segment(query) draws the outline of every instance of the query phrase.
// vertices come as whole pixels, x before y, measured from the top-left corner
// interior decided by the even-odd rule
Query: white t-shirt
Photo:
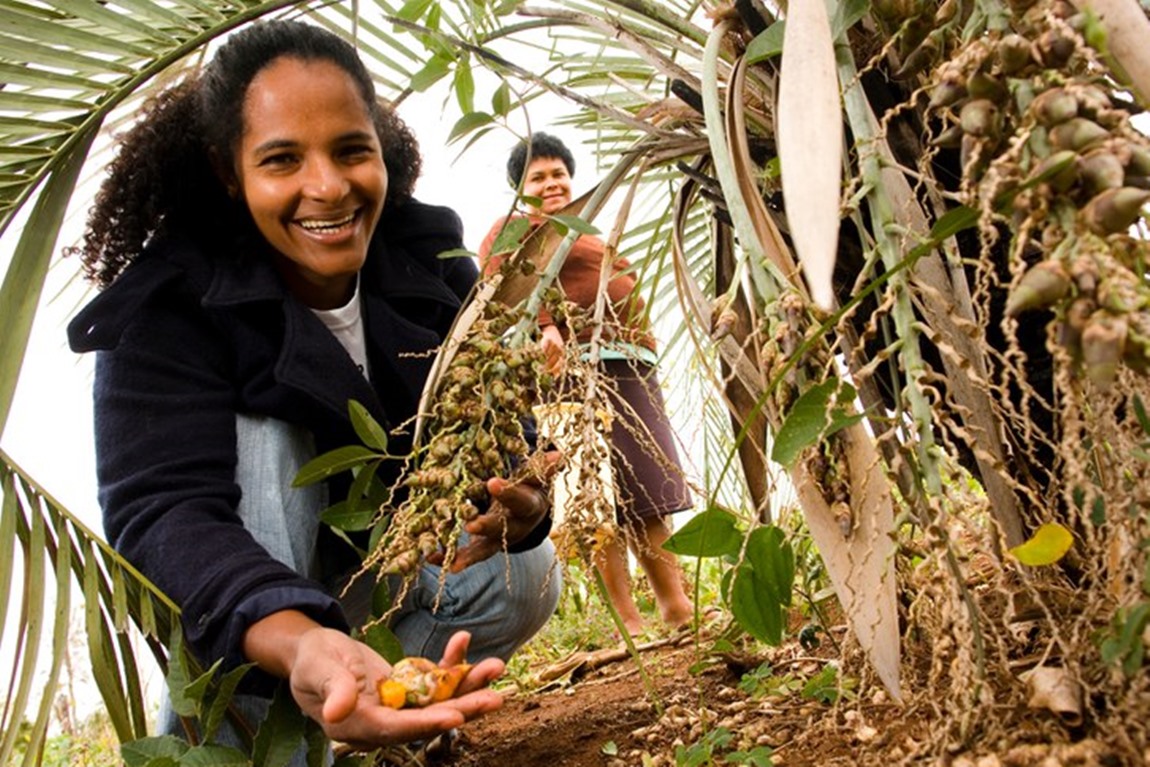
[[[369,375],[364,331],[361,308],[361,300],[357,279],[355,290],[351,299],[344,306],[329,310],[311,309],[314,313],[333,334],[345,349],[365,377]]]

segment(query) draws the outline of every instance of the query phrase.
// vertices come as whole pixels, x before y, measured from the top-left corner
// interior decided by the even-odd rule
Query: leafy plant
[[[721,764],[737,764],[752,767],[771,767],[771,749],[760,746],[747,751],[735,750],[726,751],[733,738],[732,734],[726,727],[718,727],[705,733],[699,741],[688,746],[676,746],[674,754],[676,767],[705,767]]]
[[[793,551],[782,530],[774,526],[759,526],[746,533],[740,530],[737,518],[730,511],[713,507],[696,515],[665,543],[665,548],[677,554],[698,557],[723,557],[734,564],[725,579],[724,597],[736,620],[750,635],[773,646],[781,643],[785,626],[785,610],[791,605],[795,571]]]

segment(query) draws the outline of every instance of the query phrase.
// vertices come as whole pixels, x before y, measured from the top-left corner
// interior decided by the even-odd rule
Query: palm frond
[[[161,648],[178,622],[178,608],[111,549],[101,538],[65,509],[0,450],[0,488],[3,494],[0,530],[0,611],[16,634],[13,644],[16,659],[5,697],[7,702],[0,718],[0,731],[7,733],[0,742],[0,762],[9,763],[20,724],[30,717],[33,741],[28,752],[42,748],[68,642],[73,594],[83,593],[86,636],[91,668],[108,714],[122,742],[142,737],[147,733],[146,703],[142,688],[135,637],[142,638],[162,662],[165,656]],[[52,655],[43,657],[46,636]],[[23,577],[13,580],[14,572],[21,572]]]

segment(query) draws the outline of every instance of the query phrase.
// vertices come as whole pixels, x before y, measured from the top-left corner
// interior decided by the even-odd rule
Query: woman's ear
[[[213,171],[217,178],[224,187],[229,197],[234,200],[239,200],[240,185],[235,173],[214,149],[209,152],[209,158]]]

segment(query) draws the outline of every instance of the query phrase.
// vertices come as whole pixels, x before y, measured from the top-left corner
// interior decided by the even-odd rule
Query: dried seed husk
[[[1092,198],[1082,210],[1080,214],[1086,226],[1096,233],[1104,236],[1125,231],[1131,227],[1141,214],[1142,208],[1150,199],[1150,191],[1131,187],[1121,187],[1105,190]]]
[[[1127,332],[1126,320],[1099,311],[1092,315],[1082,333],[1081,341],[1082,361],[1085,374],[1094,384],[1104,391],[1110,388],[1117,376],[1118,367],[1122,360]]]
[[[1110,137],[1110,132],[1099,124],[1089,119],[1082,117],[1075,117],[1055,125],[1049,130],[1048,137],[1052,147],[1059,150],[1068,149],[1082,152],[1104,141]]]
[[[1071,279],[1060,262],[1054,259],[1049,259],[1033,265],[1022,277],[1017,285],[1011,290],[1006,307],[1007,316],[1016,317],[1023,312],[1050,306],[1067,295],[1071,286]]]

